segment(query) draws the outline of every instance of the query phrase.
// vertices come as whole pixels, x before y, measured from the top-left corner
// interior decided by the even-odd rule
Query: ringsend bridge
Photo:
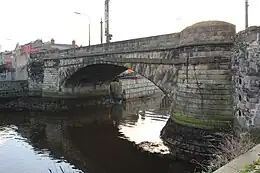
[[[174,102],[171,116],[162,133],[166,141],[172,145],[180,148],[185,145],[184,137],[176,138],[173,136],[181,136],[174,133],[183,133],[177,131],[180,127],[176,128],[176,123],[183,126],[199,129],[205,129],[209,130],[222,129],[230,126],[233,122],[234,118],[242,120],[242,126],[248,128],[259,128],[260,124],[259,115],[257,115],[259,101],[254,97],[259,94],[259,90],[253,90],[251,80],[253,80],[259,83],[258,61],[249,60],[245,60],[249,54],[251,57],[259,55],[255,52],[256,48],[260,53],[260,46],[247,49],[247,48],[237,44],[237,38],[241,38],[241,43],[244,41],[251,43],[257,39],[256,35],[260,32],[260,27],[253,27],[241,32],[237,34],[235,25],[221,21],[203,21],[188,27],[178,33],[169,34],[102,44],[60,51],[52,51],[39,53],[31,55],[31,62],[38,62],[39,66],[36,68],[29,68],[29,89],[39,84],[42,90],[42,96],[54,97],[66,94],[69,90],[71,94],[78,92],[73,89],[80,87],[84,88],[84,84],[93,83],[97,85],[106,81],[112,81],[114,77],[129,68],[130,68],[148,79],[160,88],[172,98]],[[205,147],[203,140],[203,132],[199,135],[192,130],[187,136],[192,136],[193,140],[197,144],[191,150],[201,154],[200,149]],[[171,121],[174,121],[175,125],[171,125]],[[252,95],[248,95],[249,90]],[[248,84],[248,75],[250,79]],[[249,52],[248,55],[244,52]]]
[[[33,56],[44,60],[44,73],[42,81],[43,97],[45,94],[58,95],[67,89],[83,83],[108,81],[113,79],[117,75],[129,68],[147,78],[165,92],[173,96],[176,101],[173,117],[176,121],[181,122],[187,125],[198,126],[205,128],[213,128],[216,126],[227,126],[232,119],[232,105],[230,62],[231,54],[231,50],[233,43],[232,38],[236,33],[235,26],[229,23],[218,21],[210,21],[206,22],[201,22],[186,28],[179,33],[155,36],[144,38],[122,41],[99,45],[95,45],[62,51],[40,53]]]

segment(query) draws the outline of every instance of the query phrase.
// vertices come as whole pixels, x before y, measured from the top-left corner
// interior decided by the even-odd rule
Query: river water
[[[115,105],[111,107],[97,106],[57,113],[58,112],[9,112],[0,114],[0,173],[63,173],[74,173],[78,172],[91,173],[187,173],[194,171],[194,165],[167,157],[163,157],[156,154],[150,154],[150,152],[156,152],[167,154],[168,150],[163,144],[160,138],[160,132],[169,117],[169,104],[167,98],[159,97],[154,98],[133,101],[120,105]],[[138,146],[141,146],[149,152],[142,151]]]

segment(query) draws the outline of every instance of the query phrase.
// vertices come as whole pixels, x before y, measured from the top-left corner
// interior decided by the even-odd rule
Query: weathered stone
[[[234,40],[236,33],[234,24],[218,21],[210,21],[208,22],[201,22],[191,26],[178,33],[164,35],[123,41],[106,44],[96,45],[67,50],[41,53],[33,56],[32,61],[36,62],[40,62],[40,67],[29,70],[31,75],[29,80],[30,86],[38,84],[36,88],[42,88],[44,96],[47,93],[58,94],[65,91],[67,85],[78,85],[83,82],[87,78],[89,82],[95,83],[107,81],[112,81],[113,77],[127,69],[130,68],[151,81],[171,97],[173,101],[172,114],[169,122],[173,122],[178,125],[171,125],[167,124],[165,129],[169,130],[186,127],[201,133],[201,129],[212,130],[229,129],[232,120],[235,116],[242,125],[249,129],[256,128],[260,128],[260,120],[259,116],[260,108],[259,95],[260,76],[259,72],[260,66],[260,47],[258,42],[249,45],[247,44],[258,39],[255,37],[260,30],[257,26],[238,33],[238,38],[243,41]],[[175,136],[165,136],[164,139],[173,146],[178,146],[183,153],[195,153],[199,155],[206,155],[210,147],[204,150],[201,139],[208,141],[202,137],[203,133],[195,136],[197,143],[190,143],[184,140],[180,133],[167,133],[177,135]],[[96,76],[90,79],[91,75]],[[103,67],[107,70],[102,71]],[[211,132],[206,132],[211,135]]]
[[[27,96],[29,91],[28,86],[28,81],[24,80],[20,80],[22,81],[0,81],[0,97],[1,99],[6,98],[11,98],[22,97]]]
[[[236,109],[235,114],[238,124],[243,128],[253,131],[260,128],[259,118],[260,116],[258,109],[260,92],[259,86],[260,76],[259,69],[260,61],[259,57],[260,47],[257,36],[257,33],[260,33],[260,27],[251,27],[239,33],[238,33],[237,37],[235,41],[234,51],[234,55],[232,59],[232,69],[234,72],[233,84],[235,93],[234,94],[234,102]]]
[[[84,77],[90,73],[95,74],[97,73],[101,76],[107,76],[104,80],[110,81],[116,75],[122,72],[128,68],[130,68],[151,81],[162,90],[173,98],[179,106],[175,107],[176,111],[187,111],[182,105],[190,103],[189,111],[196,113],[196,109],[205,109],[205,111],[199,111],[204,120],[208,113],[208,108],[214,105],[222,111],[214,111],[214,114],[218,114],[225,113],[232,117],[231,111],[233,98],[231,92],[232,88],[230,66],[230,60],[232,53],[232,38],[235,34],[235,26],[226,22],[216,21],[198,23],[185,29],[180,33],[144,38],[91,46],[68,50],[41,53],[33,56],[34,60],[43,60],[43,66],[40,68],[44,68],[43,78],[41,78],[43,95],[51,96],[47,93],[52,93],[52,95],[58,95],[66,90],[67,85],[79,85]],[[89,79],[90,74],[88,80],[92,80],[93,83],[97,83],[100,77]],[[105,65],[108,67],[105,72],[100,72]],[[196,106],[203,103],[204,107]]]

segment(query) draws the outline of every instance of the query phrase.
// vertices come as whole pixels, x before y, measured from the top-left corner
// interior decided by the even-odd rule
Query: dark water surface
[[[167,149],[162,143],[160,136],[160,132],[169,117],[168,101],[164,98],[153,98],[129,102],[123,105],[119,105],[111,107],[90,107],[83,109],[73,110],[61,113],[39,112],[27,112],[5,113],[0,113],[0,173],[46,173],[50,172],[57,173],[61,173],[60,166],[67,173],[77,172],[92,173],[178,173],[193,172],[194,166],[183,161],[174,160],[167,157],[161,157],[141,151],[135,144],[141,144],[144,148],[153,152],[168,153]],[[145,145],[151,143],[154,145]]]

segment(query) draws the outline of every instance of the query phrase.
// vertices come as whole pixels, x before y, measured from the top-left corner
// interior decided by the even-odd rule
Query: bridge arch
[[[167,65],[153,64],[129,63],[124,63],[104,61],[103,57],[92,62],[84,63],[77,65],[72,65],[59,68],[58,74],[59,78],[59,84],[60,88],[67,87],[65,86],[72,85],[78,86],[82,83],[90,83],[95,82],[92,84],[98,84],[107,81],[112,81],[115,77],[128,69],[132,69],[135,72],[147,79],[160,89],[163,93],[167,95],[171,93],[172,89],[173,80],[178,80],[173,78],[177,72],[177,71],[172,65],[168,65],[167,69]]]

